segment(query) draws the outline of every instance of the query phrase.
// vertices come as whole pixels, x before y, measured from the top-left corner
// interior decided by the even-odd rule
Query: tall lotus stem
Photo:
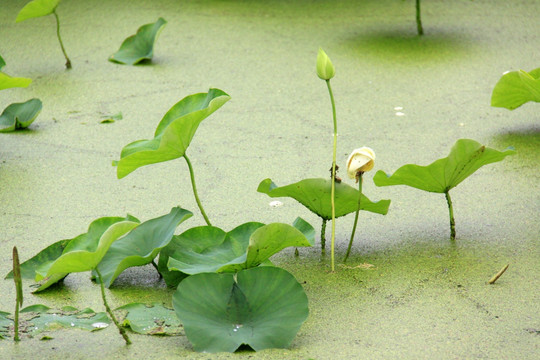
[[[98,275],[101,291],[102,299],[107,312],[113,321],[117,328],[118,328],[119,332],[124,339],[126,343],[126,345],[130,345],[131,343],[130,339],[129,339],[128,335],[123,327],[121,327],[108,304],[105,294],[105,290],[101,274],[97,267],[93,270],[95,270],[97,275]]]
[[[183,156],[188,166],[193,191],[196,202],[200,210],[202,215],[206,222],[208,226],[212,226],[205,212],[201,202],[199,198],[196,186],[193,167],[192,166],[190,161],[185,152]]]
[[[358,202],[358,206],[356,211],[355,216],[352,232],[349,243],[347,251],[344,259],[344,263],[346,262],[349,256],[354,238],[357,226],[360,208],[361,206],[362,190],[363,176],[363,172],[359,172],[358,178],[359,178],[358,184],[359,191]]]
[[[449,194],[449,190],[445,190],[445,194],[448,206],[449,211],[450,223],[450,232],[451,232],[450,236],[451,240],[455,240],[456,234],[455,227],[455,223],[453,211],[453,207],[451,199]]]
[[[421,15],[420,0],[416,0],[416,19],[418,35],[421,36],[424,34],[421,19]]]
[[[65,65],[67,69],[71,69],[72,67],[71,62],[65,50],[63,43],[61,39],[60,32],[60,25],[59,18],[56,12],[56,10],[53,10],[53,13],[55,17],[57,26],[57,35],[61,48],[62,51],[66,60],[66,64]]]
[[[15,284],[16,290],[16,301],[14,321],[14,341],[20,341],[19,334],[19,310],[23,303],[22,279],[20,270],[20,266],[17,248],[15,246],[13,249],[13,276]]]

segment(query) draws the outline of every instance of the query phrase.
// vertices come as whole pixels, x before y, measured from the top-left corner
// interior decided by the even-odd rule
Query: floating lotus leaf
[[[500,79],[495,86],[492,93],[491,106],[507,108],[507,109],[512,110],[530,101],[540,102],[540,68],[536,68],[528,73],[522,70],[505,73]]]
[[[17,16],[16,22],[20,22],[28,19],[33,18],[45,16],[53,13],[61,0],[33,0],[23,7]]]
[[[294,199],[325,220],[329,220],[332,218],[331,197],[331,179],[314,178],[302,180],[296,183],[280,187],[275,184],[269,179],[263,180],[259,185],[257,191],[266,194],[272,198],[281,197],[289,197]],[[335,217],[337,218],[356,211],[358,207],[358,190],[344,183],[335,183]],[[381,200],[377,202],[373,202],[362,194],[361,209],[367,211],[384,215],[388,212],[390,200]]]
[[[19,334],[24,337],[33,337],[45,331],[54,331],[65,328],[74,328],[92,331],[100,330],[106,327],[110,324],[110,320],[104,312],[97,313],[89,308],[81,310],[68,306],[61,309],[52,309],[44,305],[39,304],[30,306],[20,310],[19,327]],[[13,333],[13,321],[8,317],[10,313],[0,312],[0,338],[5,337],[11,337]]]
[[[28,127],[36,118],[42,110],[42,102],[38,99],[34,98],[23,103],[14,103],[5,108],[3,112],[0,116],[0,132],[9,132]]]
[[[110,61],[122,64],[134,65],[144,60],[151,60],[153,56],[153,50],[154,44],[161,31],[167,22],[161,17],[155,23],[147,24],[142,26],[138,29],[136,34],[125,39],[118,51],[109,58]]]
[[[308,233],[309,239],[298,229],[290,225],[279,223],[274,223],[266,225],[259,223],[252,222],[241,225],[227,233],[218,228],[210,226],[203,226],[190,229],[178,236],[171,242],[176,250],[173,254],[169,254],[168,265],[169,270],[174,270],[189,274],[195,274],[205,272],[233,272],[258,266],[266,261],[273,255],[287,247],[313,246],[314,240],[314,229],[306,222],[297,220],[295,224]]]
[[[118,308],[114,311],[125,313],[125,315],[118,317],[123,326],[128,327],[133,331],[140,334],[151,335],[184,335],[183,327],[178,318],[174,310],[165,307],[161,304],[157,303],[150,305],[139,303],[131,303]]]
[[[107,217],[98,219],[91,223],[87,233],[79,235],[68,243],[61,256],[51,262],[47,262],[36,269],[36,281],[40,281],[39,286],[34,292],[42,291],[63,278],[72,272],[81,272],[94,269],[102,259],[112,243],[136,227],[140,223],[137,221],[129,221],[134,219],[126,220],[122,218],[114,217]]]
[[[252,269],[240,271],[236,275],[229,273],[222,274],[204,273],[190,276],[182,281],[173,296],[173,307],[184,326],[185,334],[197,352],[233,352],[244,343],[257,351],[269,348],[288,348],[308,314],[308,299],[302,287],[290,273],[278,267],[258,267]]]
[[[153,261],[162,248],[168,245],[171,240],[178,225],[189,218],[193,215],[190,211],[178,207],[174,207],[169,214],[153,219],[144,222],[131,231],[125,236],[112,244],[98,266],[104,285],[108,288],[120,274],[129,267],[145,265]]]
[[[206,93],[198,93],[186,97],[176,104],[168,111],[160,122],[156,130],[154,139],[136,141],[125,146],[122,150],[120,160],[112,163],[117,167],[117,178],[122,178],[142,166],[166,161],[178,158],[184,155],[200,123],[230,99],[226,93],[218,89],[211,89]]]
[[[516,154],[512,147],[501,152],[482,145],[474,140],[466,139],[459,139],[452,148],[448,157],[440,159],[427,166],[423,166],[412,164],[405,165],[401,167],[391,176],[380,170],[374,175],[374,181],[377,186],[406,185],[426,191],[438,193],[443,193],[448,191],[456,186],[481,167],[485,165],[503,160],[506,156]]]

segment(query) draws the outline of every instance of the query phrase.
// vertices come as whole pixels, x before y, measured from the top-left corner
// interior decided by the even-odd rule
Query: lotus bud
[[[320,79],[325,80],[329,80],[334,77],[335,73],[335,69],[330,59],[324,51],[319,47],[317,58],[317,74]]]
[[[352,179],[358,180],[359,173],[361,173],[372,170],[374,166],[375,154],[371,148],[367,147],[361,147],[363,148],[356,149],[351,153],[347,161],[347,170],[348,176]]]

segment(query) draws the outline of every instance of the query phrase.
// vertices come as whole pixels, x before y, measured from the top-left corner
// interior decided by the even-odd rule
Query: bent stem
[[[326,227],[327,221],[326,219],[322,219],[321,234],[321,255],[325,256],[326,237],[325,232],[326,234]]]
[[[352,231],[347,251],[344,259],[344,263],[346,262],[349,256],[354,238],[357,226],[360,208],[361,206],[362,188],[363,176],[363,172],[360,172],[359,175],[358,183],[359,191],[358,204],[357,209],[355,214],[355,218]]]
[[[420,0],[416,0],[416,19],[418,35],[421,36],[424,34],[421,19],[421,13],[420,4]]]
[[[99,278],[100,285],[101,289],[102,299],[107,312],[111,318],[118,329],[120,334],[121,334],[124,339],[126,343],[126,345],[130,345],[132,343],[131,342],[124,328],[120,326],[114,314],[110,308],[106,299],[105,292],[104,284],[103,283],[101,274],[98,269],[97,267],[93,270],[95,270]]]
[[[330,80],[326,80],[327,85],[330,97],[332,107],[333,119],[333,152],[332,165],[331,188],[331,200],[332,218],[331,241],[331,271],[333,272],[335,268],[334,264],[335,244],[335,189],[336,167],[337,133],[337,123],[335,103],[333,94],[332,89],[330,84]]]
[[[184,154],[183,156],[187,164],[189,169],[191,182],[194,195],[197,204],[208,226],[212,226],[208,218],[200,201],[197,190],[195,180],[193,168],[189,159],[185,153]]]
[[[445,190],[445,194],[448,205],[450,221],[450,232],[451,232],[450,236],[451,240],[455,240],[456,234],[455,227],[455,223],[453,211],[453,207],[451,199],[449,194],[449,190]]]
[[[67,69],[71,69],[72,67],[71,62],[65,50],[63,43],[61,39],[60,32],[60,25],[59,18],[56,12],[56,10],[53,10],[53,13],[56,19],[57,27],[57,35],[61,48],[62,51],[66,60],[66,64],[65,65]]]

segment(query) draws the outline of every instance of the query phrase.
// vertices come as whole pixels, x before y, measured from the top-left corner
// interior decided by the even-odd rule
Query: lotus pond
[[[3,358],[87,358],[298,359],[537,358],[540,351],[540,242],[539,202],[540,108],[538,94],[540,26],[538,1],[422,1],[423,36],[418,35],[414,0],[375,1],[171,1],[37,1],[55,9],[33,18],[21,11],[29,1],[4,1],[0,15],[0,89],[0,161],[0,272],[2,278],[13,270],[13,246],[17,246],[23,277],[20,341],[13,341],[13,323],[17,292],[12,278],[0,281],[0,349]],[[513,110],[491,105],[495,84],[510,84],[500,94]],[[125,334],[123,340],[106,310],[112,310]],[[504,92],[522,82],[518,97]],[[326,230],[326,254],[321,251],[321,233]],[[231,328],[208,327],[208,318]],[[507,265],[506,273],[488,284]]]

